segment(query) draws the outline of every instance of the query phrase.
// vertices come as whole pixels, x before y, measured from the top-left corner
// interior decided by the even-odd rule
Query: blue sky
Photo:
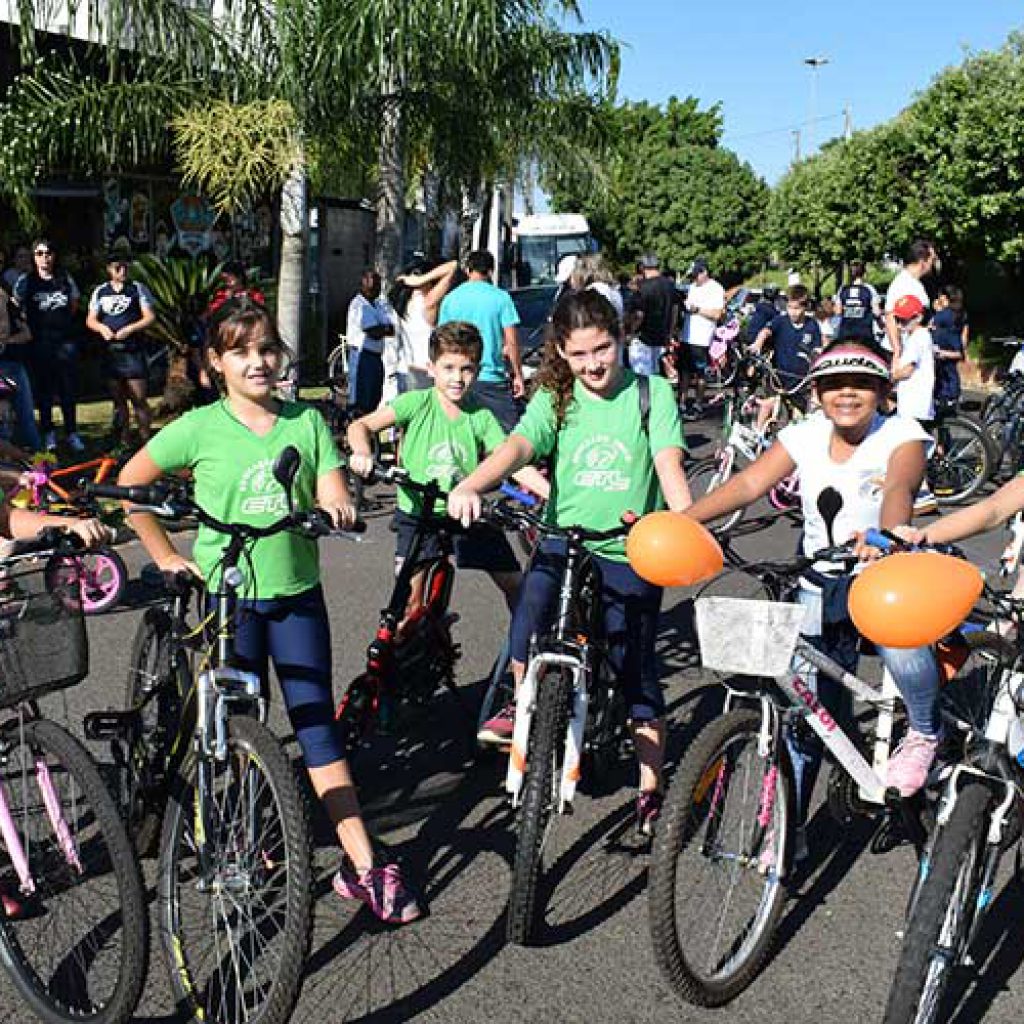
[[[801,0],[706,2],[700,4],[677,0],[578,0],[587,28],[605,28],[624,44],[619,94],[625,98],[662,102],[671,95],[695,95],[704,107],[720,100],[724,115],[725,143],[772,183],[784,172],[794,153],[793,129],[802,129],[805,155],[811,104],[811,71],[801,63],[805,57],[824,55],[831,62],[818,71],[817,112],[822,119],[815,127],[818,143],[842,132],[844,107],[850,105],[854,128],[870,127],[896,114],[944,67],[960,62],[965,51],[995,48],[1016,28],[1024,28],[1024,5],[1018,0],[930,0],[867,0],[839,5]]]

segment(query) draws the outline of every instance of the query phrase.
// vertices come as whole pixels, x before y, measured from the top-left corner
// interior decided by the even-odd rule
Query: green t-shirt
[[[673,447],[685,449],[678,409],[671,384],[663,378],[651,376],[648,439],[644,438],[637,381],[634,373],[625,369],[621,386],[615,395],[606,399],[590,393],[577,381],[561,430],[557,428],[551,392],[543,388],[534,395],[514,432],[526,438],[538,459],[555,453],[551,494],[547,507],[547,521],[559,526],[580,525],[593,530],[608,530],[620,525],[622,515],[629,510],[640,515],[665,506],[652,460],[662,450]],[[592,551],[615,561],[626,562],[623,539],[588,545]]]
[[[435,479],[443,491],[450,490],[458,480],[472,472],[479,465],[481,453],[488,454],[505,440],[505,435],[495,416],[470,395],[466,396],[455,419],[451,419],[442,407],[436,388],[404,393],[393,400],[391,405],[396,417],[396,424],[402,433],[400,462],[414,480],[423,484]],[[409,514],[415,515],[421,508],[421,497],[414,492],[398,487],[398,508]],[[443,511],[439,503],[437,511]]]
[[[324,419],[317,410],[298,403],[283,403],[273,428],[266,436],[258,436],[237,420],[223,401],[191,411],[165,427],[147,443],[146,451],[165,473],[188,469],[193,475],[195,502],[209,514],[222,522],[263,526],[272,524],[287,513],[286,495],[272,475],[272,466],[279,453],[291,444],[302,457],[293,492],[296,508],[309,509],[315,505],[317,479],[340,466],[341,460]],[[244,559],[239,567],[247,578],[242,594],[249,598],[269,599],[302,593],[319,583],[319,566],[316,542],[287,531],[256,542],[252,547],[252,569]],[[212,590],[219,584],[216,569],[229,538],[200,525],[192,554]]]

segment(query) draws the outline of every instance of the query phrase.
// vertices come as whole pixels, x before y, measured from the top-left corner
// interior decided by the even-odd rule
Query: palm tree
[[[352,125],[360,139],[370,123],[378,125],[378,265],[389,278],[400,260],[408,152],[422,153],[452,195],[512,173],[531,145],[528,132],[543,127],[543,113],[567,98],[579,98],[591,78],[601,89],[618,51],[605,35],[563,31],[551,13],[579,21],[576,0],[278,0],[233,0],[223,18],[175,0],[48,0],[47,7],[86,12],[95,45],[82,57],[49,56],[22,75],[0,108],[0,136],[9,142],[0,155],[0,191],[8,192],[21,212],[30,213],[29,192],[41,168],[74,167],[107,174],[170,159],[172,123],[184,170],[226,209],[255,194],[281,189],[282,244],[277,315],[283,338],[297,351],[300,344],[307,192],[312,162],[336,142],[339,125]],[[38,39],[23,32],[24,58],[31,58]],[[31,0],[18,0],[31,13]]]

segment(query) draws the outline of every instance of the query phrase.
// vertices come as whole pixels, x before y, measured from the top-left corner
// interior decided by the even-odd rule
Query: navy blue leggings
[[[345,758],[345,748],[334,718],[331,647],[329,621],[322,590],[319,585],[298,595],[273,599],[239,601],[236,617],[235,651],[239,666],[257,672],[266,680],[269,656],[279,680],[291,724],[301,747],[307,767],[321,767]]]

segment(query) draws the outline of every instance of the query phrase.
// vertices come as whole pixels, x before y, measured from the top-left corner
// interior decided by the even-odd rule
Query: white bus
[[[530,215],[521,217],[512,231],[516,245],[516,277],[520,285],[554,282],[560,260],[567,255],[594,252],[599,248],[590,232],[588,221],[584,215],[571,213]]]

